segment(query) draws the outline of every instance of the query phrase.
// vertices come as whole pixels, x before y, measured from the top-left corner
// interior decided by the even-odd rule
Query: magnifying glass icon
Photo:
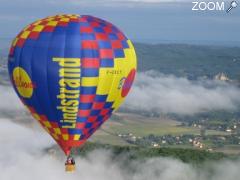
[[[229,13],[232,9],[237,7],[238,5],[237,1],[232,1],[229,8],[228,8],[226,12]]]

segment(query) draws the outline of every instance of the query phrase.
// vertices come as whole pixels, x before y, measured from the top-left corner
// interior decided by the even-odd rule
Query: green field
[[[129,145],[129,144],[116,135],[119,134],[123,134],[132,133],[134,136],[139,137],[146,136],[150,134],[159,135],[166,135],[168,134],[175,135],[189,134],[200,135],[200,129],[193,127],[184,127],[180,126],[180,122],[162,117],[163,118],[148,118],[134,114],[122,113],[116,113],[121,118],[118,120],[111,120],[111,119],[104,124],[101,129],[98,130],[91,138],[92,141],[106,144],[123,145]],[[209,130],[205,132],[208,135],[224,135],[227,133],[220,131]]]

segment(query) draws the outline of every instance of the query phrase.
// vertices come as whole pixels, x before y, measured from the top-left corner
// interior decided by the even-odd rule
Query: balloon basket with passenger
[[[65,164],[65,171],[68,172],[74,172],[76,169],[75,165],[75,161],[73,157],[72,156],[68,156],[66,161]]]

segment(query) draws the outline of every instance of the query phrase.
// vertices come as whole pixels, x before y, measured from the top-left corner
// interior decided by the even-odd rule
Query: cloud
[[[25,110],[24,106],[23,105],[17,96],[12,87],[8,86],[4,86],[0,85],[0,97],[1,101],[0,102],[0,106],[1,114],[5,112],[11,112],[20,113]]]
[[[15,112],[19,112],[23,110],[24,108],[23,104],[21,102],[14,91],[13,87],[5,86],[0,85],[0,100],[1,98],[0,104],[0,108],[1,112],[9,112],[7,111]]]
[[[219,82],[212,80],[200,80],[196,82],[192,82],[185,78],[181,78],[170,75],[170,76],[165,75],[152,71],[143,73],[139,73],[133,88],[131,92],[127,98],[123,108],[126,109],[142,111],[150,111],[164,113],[174,113],[184,115],[192,115],[198,113],[219,110],[225,110],[230,111],[235,110],[239,107],[240,103],[240,89],[233,85],[227,83]]]
[[[20,112],[23,107],[11,87],[0,87],[0,100],[0,108],[1,112],[0,117],[0,142],[1,146],[0,161],[0,179],[9,180],[15,179],[34,180],[50,179],[53,180],[76,180],[80,179],[89,180],[93,180],[97,178],[99,180],[159,180],[223,180],[236,180],[240,175],[239,168],[240,164],[240,160],[232,161],[224,161],[207,163],[202,168],[194,167],[190,164],[187,164],[175,159],[169,158],[153,158],[143,161],[133,160],[126,165],[125,157],[114,159],[111,151],[101,150],[97,150],[88,153],[86,157],[76,157],[77,167],[77,171],[71,175],[64,172],[64,166],[65,156],[60,150],[55,153],[50,153],[46,150],[56,144],[48,134],[39,125],[31,126],[26,126],[26,124],[16,124],[18,122],[2,116],[2,112],[7,110],[12,112],[17,116],[21,116]],[[194,85],[186,79],[180,78],[180,79],[173,76],[164,76],[164,75],[144,73],[139,75],[136,83],[136,87],[146,85],[152,88],[151,79],[156,78],[158,84],[160,79],[161,84],[171,89],[171,84],[177,83],[176,80],[180,81],[179,84],[190,84],[190,86],[199,86],[203,89],[206,89],[199,85]],[[141,82],[145,77],[147,81]],[[158,76],[153,78],[153,74]],[[169,78],[172,83],[169,83]]]
[[[10,120],[0,118],[0,142],[1,146],[0,161],[0,167],[1,171],[0,175],[0,179],[9,180],[15,179],[34,180],[50,179],[53,180],[77,180],[81,179],[88,180],[93,180],[97,178],[99,180],[152,180],[224,180],[237,180],[240,175],[239,168],[240,164],[240,160],[231,161],[209,162],[204,165],[203,168],[196,167],[182,162],[178,160],[169,158],[153,158],[143,161],[134,160],[125,165],[124,157],[121,159],[112,159],[113,154],[109,151],[103,150],[97,150],[88,153],[86,157],[76,158],[77,170],[74,174],[68,174],[64,172],[64,161],[65,161],[63,153],[55,155],[47,153],[45,149],[51,147],[54,143],[50,138],[50,136],[43,134],[43,132],[36,129],[32,129],[21,126],[9,121]]]

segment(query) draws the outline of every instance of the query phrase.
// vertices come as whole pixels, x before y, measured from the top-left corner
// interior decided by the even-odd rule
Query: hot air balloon
[[[70,155],[71,148],[80,146],[110,117],[113,112],[117,110],[127,95],[132,85],[136,71],[136,54],[132,42],[114,25],[104,20],[88,15],[81,15],[68,14],[62,15],[50,16],[32,23],[23,29],[16,37],[12,43],[9,54],[8,65],[9,75],[13,86],[17,94],[32,115],[53,138],[59,145],[66,155]]]

